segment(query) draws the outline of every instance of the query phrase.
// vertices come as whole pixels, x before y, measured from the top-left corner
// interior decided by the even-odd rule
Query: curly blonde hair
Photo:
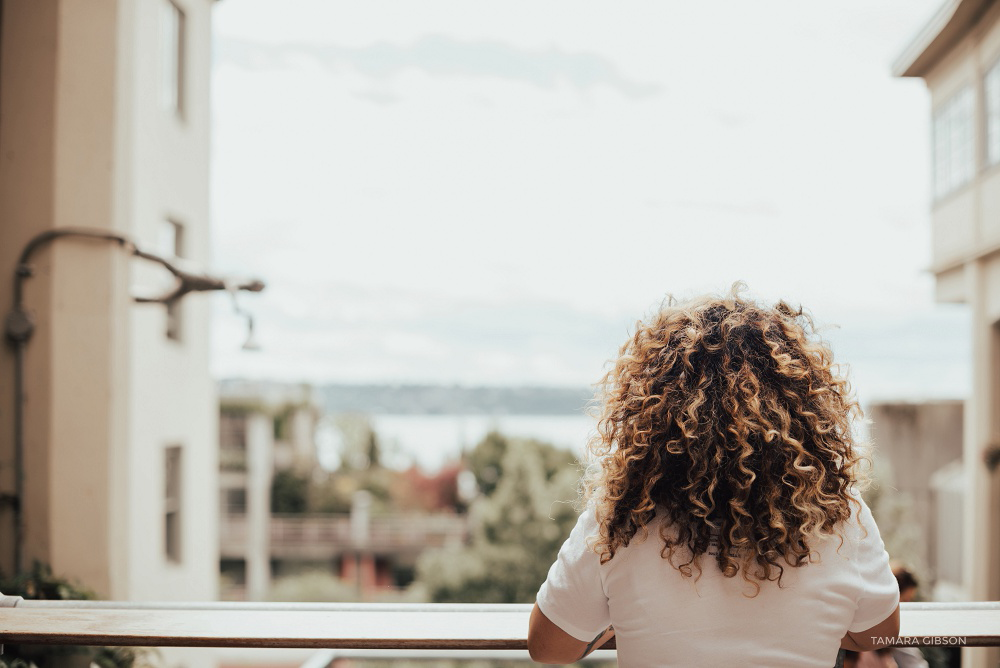
[[[634,335],[623,345],[616,363],[599,384],[600,421],[588,448],[594,465],[584,485],[585,496],[596,503],[600,530],[594,548],[604,564],[638,535],[644,540],[659,509],[665,520],[660,524],[661,554],[687,578],[702,571],[697,558],[708,551],[727,578],[738,574],[759,593],[761,581],[780,581],[786,565],[796,568],[810,561],[812,539],[837,532],[837,525],[851,517],[851,486],[862,478],[860,451],[851,434],[852,419],[861,416],[860,408],[809,316],[781,301],[771,308],[741,297],[738,283],[727,296],[698,298],[682,303],[670,302],[638,327]]]

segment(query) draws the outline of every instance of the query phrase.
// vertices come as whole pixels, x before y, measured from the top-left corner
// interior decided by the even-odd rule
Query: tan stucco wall
[[[113,406],[128,394],[122,374],[114,376],[112,360],[123,343],[125,298],[121,253],[99,243],[49,247],[32,258],[37,274],[26,283],[25,299],[38,327],[26,350],[25,506],[27,560],[40,559],[103,593],[112,592],[110,519],[106,512],[93,512],[108,507],[110,449],[123,433],[112,424]],[[114,2],[9,3],[4,2],[0,129],[0,217],[3,221],[2,276],[12,277],[15,258],[29,237],[46,228],[63,226],[118,227],[114,206],[114,132],[116,10]],[[13,413],[12,355],[4,348],[4,414]],[[12,435],[7,421],[1,436],[6,478],[12,475]],[[10,307],[9,287],[3,297],[5,313]],[[10,555],[4,553],[5,567],[10,568]]]
[[[1000,59],[1000,3],[993,2],[960,42],[924,76],[935,109],[965,85],[974,90],[976,170],[972,182],[932,205],[932,267],[937,279],[936,296],[943,301],[960,301],[968,304],[971,316],[973,381],[964,416],[963,459],[963,482],[964,496],[962,562],[964,596],[974,600],[1000,600],[1000,479],[1000,473],[988,471],[984,463],[984,450],[1000,441],[1000,263],[1000,165],[987,166],[983,75]],[[1000,663],[1000,648],[966,649],[962,651],[963,665],[981,668]]]
[[[919,538],[906,546],[914,551],[908,554],[890,554],[894,558],[907,560],[909,566],[934,579],[941,575],[935,571],[934,546],[940,544],[936,532],[931,481],[935,474],[945,466],[963,457],[963,401],[954,401],[874,403],[866,411],[870,422],[870,434],[881,485],[886,486],[895,499],[906,504],[907,517],[918,525]],[[962,545],[943,545],[958,558]],[[931,592],[931,586],[923,586],[924,594]],[[961,517],[954,517],[952,521],[961,522]],[[890,531],[896,527],[886,527]]]
[[[956,192],[952,193],[937,203],[932,216],[932,235],[933,261],[935,265],[960,260],[970,252],[977,242],[977,225],[976,202],[977,194],[970,186],[965,186]]]
[[[205,599],[215,597],[218,577],[216,403],[208,369],[208,297],[198,294],[184,299],[185,337],[182,344],[165,338],[165,308],[132,304],[129,285],[142,266],[116,247],[92,241],[58,240],[31,259],[37,274],[26,283],[25,300],[38,325],[26,351],[26,557],[49,562],[57,573],[78,579],[103,597],[127,599]],[[174,117],[160,104],[160,0],[5,0],[0,30],[0,309],[5,316],[11,307],[10,281],[18,252],[34,234],[53,227],[82,226],[123,231],[154,251],[158,222],[169,215],[185,224],[188,256],[201,270],[208,269],[208,158],[211,1],[182,0],[188,36],[186,110],[183,120]],[[183,446],[183,560],[168,564],[163,547],[165,448]],[[13,493],[13,355],[4,344],[0,362],[0,491]],[[11,572],[12,513],[0,513],[0,570]]]
[[[934,203],[932,214],[932,265],[936,266],[961,260],[968,255],[980,240],[980,215],[979,210],[981,193],[970,183],[947,195]],[[964,88],[973,89],[977,100],[981,98],[981,73],[976,56],[976,48],[971,44],[967,43],[959,46],[942,61],[926,79],[931,95],[932,120],[938,109]],[[977,115],[976,127],[981,123],[978,117],[980,113],[979,105],[975,103],[974,108]]]
[[[0,309],[5,317],[12,305],[10,282],[18,253],[31,236],[47,227],[52,219],[54,204],[51,194],[54,176],[55,57],[54,40],[57,13],[54,4],[6,2],[2,19],[3,31],[0,52]],[[46,384],[34,384],[26,420],[37,425],[29,435],[27,452],[33,472],[28,503],[37,508],[48,496],[48,449],[35,445],[49,441],[49,425],[45,418],[50,400]],[[4,418],[0,432],[0,484],[6,494],[14,491],[13,435],[10,419],[13,413],[14,361],[5,345],[0,356],[0,404]],[[50,374],[49,346],[51,330],[46,328],[38,334],[25,362],[40,379]],[[9,573],[13,565],[12,551],[13,515],[8,508],[3,508],[0,547],[0,568]],[[47,551],[48,514],[39,514],[35,519],[31,536],[35,550]],[[48,290],[35,289],[31,296],[33,306],[45,313],[50,302]],[[20,54],[20,64],[14,60],[12,54]]]
[[[158,306],[137,306],[130,311],[131,332],[135,342],[131,359],[131,383],[144,389],[133,393],[128,406],[131,419],[129,437],[133,455],[130,470],[131,498],[138,500],[131,506],[129,524],[134,534],[149,533],[151,540],[130,542],[129,597],[139,600],[216,598],[218,583],[218,514],[217,399],[208,372],[208,295],[195,294],[182,301],[183,333],[180,342],[166,339],[166,309]],[[130,215],[134,237],[148,247],[155,247],[159,224],[168,217],[184,224],[186,260],[203,270],[209,267],[208,189],[209,139],[210,3],[206,0],[177,1],[185,12],[188,44],[184,118],[163,109],[159,86],[161,66],[159,44],[160,0],[136,1],[131,49],[147,53],[134,60],[136,86],[130,130],[134,179]],[[158,495],[148,495],[149,471],[161,471],[167,446],[183,447],[181,563],[167,562],[164,549],[162,474],[156,480]]]

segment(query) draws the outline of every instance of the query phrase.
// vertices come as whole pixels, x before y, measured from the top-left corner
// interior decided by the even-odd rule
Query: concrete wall
[[[270,584],[271,571],[270,552],[271,485],[273,477],[273,457],[274,453],[273,422],[267,415],[255,413],[247,417],[247,484],[246,493],[247,505],[246,520],[247,524],[246,567],[246,600],[255,601],[266,600]]]
[[[937,554],[939,528],[933,480],[938,473],[948,465],[961,460],[963,452],[963,401],[934,401],[921,403],[876,403],[869,407],[868,414],[871,420],[871,435],[880,482],[887,488],[883,493],[890,493],[907,506],[908,516],[917,526],[917,534],[910,547],[917,553],[905,555],[892,555],[897,558],[906,557],[918,569],[928,568],[931,579],[938,579],[937,563],[942,555]],[[949,545],[956,559],[961,554],[962,546],[954,542]],[[959,513],[949,520],[960,525],[963,516]],[[897,527],[885,527],[891,531]],[[924,594],[931,590],[925,587]]]
[[[55,37],[59,14],[51,3],[23,3],[6,2],[3,7],[0,40],[0,222],[0,309],[5,317],[12,307],[13,297],[9,282],[20,250],[31,237],[51,225],[54,207],[55,75],[57,64]],[[36,380],[29,388],[32,399],[26,410],[26,418],[34,427],[28,435],[28,453],[34,473],[31,478],[31,496],[24,501],[39,510],[47,504],[49,456],[50,424],[45,418],[50,408],[49,383],[38,382],[51,374],[51,327],[43,327],[36,335],[27,360],[28,367]],[[13,433],[11,424],[14,402],[14,358],[5,344],[0,353],[0,405],[4,418],[0,425],[0,490],[12,494],[15,488]],[[0,569],[9,573],[13,567],[13,512],[6,504],[0,510]],[[48,553],[49,513],[38,511],[33,519],[32,550]],[[29,298],[35,311],[48,314],[52,300],[49,289],[35,284]],[[37,268],[45,277],[51,272],[47,263]],[[19,53],[20,64],[12,58]]]
[[[95,242],[66,242],[43,249],[32,259],[36,274],[26,284],[25,301],[38,326],[26,350],[25,461],[26,558],[48,562],[58,571],[75,576],[106,596],[116,591],[110,564],[120,563],[120,543],[112,539],[112,518],[107,510],[120,482],[110,479],[112,454],[124,448],[121,406],[129,390],[120,351],[128,344],[126,264],[120,250]],[[116,132],[117,3],[113,2],[32,2],[9,0],[3,5],[0,69],[0,192],[0,275],[12,278],[17,255],[30,237],[47,228],[69,226],[121,229],[125,224],[117,207]],[[13,415],[13,356],[5,345],[0,370],[4,416]],[[13,438],[8,418],[0,435],[5,490],[13,490]],[[9,281],[3,279],[0,302],[5,313],[12,307]],[[10,518],[5,517],[3,546],[13,546]],[[13,567],[9,548],[2,556],[5,571]]]
[[[963,540],[961,596],[974,600],[998,600],[1000,592],[1000,476],[984,465],[984,452],[1000,439],[1000,290],[1000,165],[986,165],[983,74],[1000,59],[1000,3],[992,3],[956,46],[924,76],[935,107],[956,91],[966,85],[974,89],[977,120],[974,131],[977,162],[974,178],[969,184],[934,204],[932,211],[933,264],[939,282],[937,295],[945,301],[962,301],[968,304],[972,315],[972,349],[973,387],[965,409],[963,448]],[[1000,649],[963,650],[963,664],[977,668],[998,665]]]
[[[147,540],[129,542],[128,595],[135,600],[216,598],[218,586],[218,497],[217,398],[209,375],[208,322],[209,296],[195,294],[182,300],[180,339],[166,337],[167,317],[164,306],[139,304],[129,311],[131,334],[130,381],[137,390],[131,394],[128,405],[130,454],[129,473],[131,503],[128,522],[133,535],[147,535]],[[210,0],[174,0],[184,10],[187,45],[182,115],[166,109],[161,98],[162,60],[160,25],[165,0],[137,0],[133,6],[132,28],[123,37],[133,67],[132,113],[127,125],[132,179],[128,214],[134,237],[146,247],[157,248],[161,227],[168,219],[183,224],[183,260],[203,270],[209,267],[208,190],[209,142]],[[169,561],[164,547],[163,472],[166,447],[182,447],[181,560]]]
[[[208,373],[207,298],[198,294],[184,299],[184,334],[180,342],[165,337],[165,307],[132,304],[130,291],[145,269],[119,248],[101,242],[60,239],[32,257],[35,275],[26,282],[25,301],[38,326],[26,349],[26,558],[48,562],[58,574],[78,579],[103,597],[126,599],[213,599],[217,590],[217,496],[216,401]],[[160,96],[162,57],[160,26],[165,0],[4,0],[0,28],[0,313],[5,316],[13,306],[10,284],[18,254],[32,236],[49,228],[80,226],[120,231],[154,252],[160,222],[168,217],[186,224],[186,254],[194,265],[208,268],[208,80],[210,68],[210,0],[176,0],[186,14],[185,109],[181,118],[165,109]],[[167,559],[163,545],[166,447],[182,446],[182,550],[179,562]],[[14,409],[13,354],[6,344],[0,352],[0,492],[14,492],[12,413]],[[11,511],[0,510],[0,570],[11,573],[13,536]]]
[[[983,98],[983,76],[1000,58],[1000,5],[994,5],[989,9],[973,31],[959,44],[925,77],[932,98],[932,109],[936,109],[964,87],[972,88],[976,97],[975,146],[977,167],[972,182],[935,202],[932,213],[932,254],[934,267],[963,261],[983,248],[1000,245],[1000,165],[987,165],[985,151],[985,124]]]

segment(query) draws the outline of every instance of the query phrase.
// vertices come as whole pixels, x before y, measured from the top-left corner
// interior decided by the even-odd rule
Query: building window
[[[987,72],[984,78],[985,111],[986,119],[986,158],[988,166],[1000,163],[1000,60]]]
[[[162,65],[161,98],[165,109],[182,117],[184,108],[185,50],[186,35],[185,14],[172,0],[161,0],[161,57]]]
[[[182,450],[180,446],[171,446],[165,450],[165,485],[164,508],[164,545],[165,555],[168,561],[177,563],[181,562],[182,516]]]
[[[934,179],[934,197],[940,198],[950,193],[971,180],[975,168],[974,145],[974,117],[973,92],[971,88],[966,87],[940,106],[934,116],[933,127]]]
[[[166,303],[166,335],[168,339],[180,342],[183,338],[183,314],[181,305],[178,301]]]
[[[246,415],[222,412],[219,419],[220,435],[219,439],[220,449],[219,456],[220,470],[227,471],[246,471],[247,465],[246,438],[246,425],[247,419]]]
[[[246,514],[247,504],[246,493],[246,489],[242,488],[232,488],[224,491],[224,511],[226,516],[241,516]]]
[[[176,259],[185,257],[185,237],[183,224],[169,218],[162,221],[157,231],[157,247],[160,253],[166,257]],[[183,337],[183,315],[180,300],[166,304],[166,335],[169,340],[181,341]]]
[[[167,257],[178,258],[186,257],[185,249],[184,228],[183,224],[172,219],[168,218],[161,221],[157,234],[157,248],[160,253]]]

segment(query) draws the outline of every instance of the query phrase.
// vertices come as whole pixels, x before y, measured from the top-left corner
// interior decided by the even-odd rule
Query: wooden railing
[[[7,597],[0,598],[0,643],[142,646],[178,646],[440,650],[525,650],[530,605],[427,604],[129,603],[94,601],[31,601]],[[932,644],[946,646],[1000,646],[1000,603],[903,604],[899,644]]]

